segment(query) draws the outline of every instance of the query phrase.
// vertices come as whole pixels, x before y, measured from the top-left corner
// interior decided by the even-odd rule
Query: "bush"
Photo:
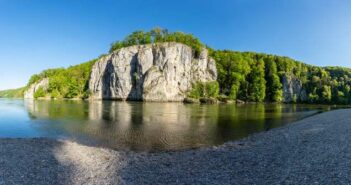
[[[35,98],[45,97],[46,93],[47,92],[43,89],[45,88],[40,87],[39,89],[35,91],[34,95],[34,99]]]
[[[57,98],[55,99],[62,98],[61,94],[60,93],[57,89],[54,89],[51,93],[51,98]]]
[[[199,82],[195,84],[189,94],[189,97],[194,98],[198,98],[196,99],[203,98],[208,98],[212,97],[213,98],[217,98],[219,93],[219,85],[217,81],[212,81],[214,82]]]

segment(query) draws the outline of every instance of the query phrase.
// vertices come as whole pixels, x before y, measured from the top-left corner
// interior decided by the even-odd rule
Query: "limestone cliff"
[[[40,88],[43,88],[45,91],[49,86],[49,79],[47,78],[45,78],[43,79],[38,82],[31,85],[24,93],[24,98],[27,99],[33,99],[36,91]]]
[[[89,84],[92,99],[106,99],[129,100],[158,101],[183,101],[188,91],[191,90],[193,83],[200,82],[215,81],[217,78],[217,72],[214,60],[208,57],[207,49],[203,49],[199,56],[195,57],[191,48],[183,44],[175,43],[160,43],[158,44],[153,44],[134,46],[123,48],[108,55],[101,58],[93,67]]]
[[[283,86],[283,102],[287,103],[296,102],[303,102],[307,100],[307,94],[305,90],[303,88],[301,80],[291,75],[284,75],[283,78],[282,82]]]

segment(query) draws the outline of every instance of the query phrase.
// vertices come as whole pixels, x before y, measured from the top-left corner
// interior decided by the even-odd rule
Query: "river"
[[[45,137],[57,139],[69,139],[83,144],[106,147],[118,150],[147,151],[170,151],[219,145],[225,142],[242,138],[254,133],[264,131],[285,125],[321,112],[330,110],[339,107],[323,105],[308,105],[268,104],[253,104],[241,105],[229,104],[207,105],[172,103],[153,103],[106,101],[60,101],[0,99],[0,138],[22,138]]]

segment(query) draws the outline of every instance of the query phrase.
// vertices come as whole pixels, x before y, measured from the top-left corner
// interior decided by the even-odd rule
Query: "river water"
[[[0,138],[23,138],[44,137],[70,139],[83,144],[106,147],[119,150],[146,151],[167,151],[220,145],[227,141],[236,140],[257,132],[266,131],[273,128],[282,126],[318,113],[323,111],[327,111],[338,107],[319,105],[297,105],[275,104],[228,105],[224,104],[214,105],[194,105],[178,103],[153,103],[106,101],[68,101],[20,100],[0,99]]]

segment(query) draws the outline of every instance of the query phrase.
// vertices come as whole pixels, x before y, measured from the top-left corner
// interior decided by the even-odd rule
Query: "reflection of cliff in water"
[[[156,150],[167,149],[167,150],[193,147],[206,146],[210,143],[215,145],[216,139],[211,137],[217,137],[216,129],[218,113],[216,107],[194,105],[186,106],[176,103],[150,103],[99,101],[83,102],[51,101],[27,101],[26,106],[31,118],[37,120],[59,120],[61,123],[49,123],[56,128],[68,133],[69,136],[82,136],[85,138],[91,138],[104,145],[116,148],[129,148],[135,150]],[[41,129],[51,129],[47,125]]]
[[[47,111],[49,109],[45,108],[40,108],[38,107],[38,103],[34,100],[29,99],[25,99],[24,103],[25,107],[28,112],[28,116],[32,119],[36,119],[41,117],[45,118],[49,115]]]
[[[90,118],[95,124],[91,124],[90,133],[94,132],[94,136],[102,136],[101,139],[105,140],[104,143],[110,143],[107,145],[119,146],[123,148],[129,148],[133,150],[168,150],[202,146],[203,145],[207,146],[212,139],[211,137],[216,136],[216,131],[213,131],[214,127],[208,127],[211,121],[213,126],[217,124],[217,120],[216,111],[213,111],[209,116],[206,105],[203,109],[197,109],[193,106],[187,107],[182,104],[174,103],[147,103],[113,102],[94,102],[94,104],[101,104],[96,106],[91,107],[90,112],[94,112]],[[217,141],[214,138],[213,142]]]
[[[298,105],[268,104],[259,104],[236,106],[238,105],[186,105],[179,103],[150,103],[110,101],[27,101],[25,104],[31,117],[43,132],[49,132],[54,130],[63,135],[81,142],[101,145],[118,149],[145,150],[171,150],[191,148],[221,144],[226,141],[241,138],[253,133],[270,129],[303,118],[316,112],[315,108],[311,108]]]

